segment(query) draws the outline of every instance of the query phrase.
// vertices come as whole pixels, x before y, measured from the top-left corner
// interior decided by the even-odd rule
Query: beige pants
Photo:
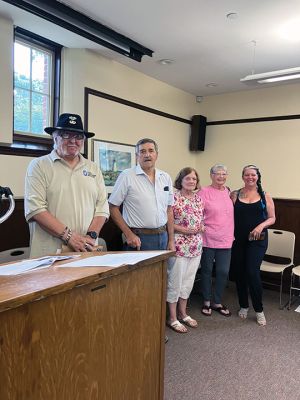
[[[191,258],[185,257],[171,257],[168,261],[168,266],[167,273],[168,277],[167,286],[167,302],[172,303],[177,302],[179,298],[188,299],[192,290],[194,284],[196,272],[200,267],[200,263],[201,255]]]

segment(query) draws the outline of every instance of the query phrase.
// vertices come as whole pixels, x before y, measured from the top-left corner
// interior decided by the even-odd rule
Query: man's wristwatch
[[[93,239],[96,240],[98,237],[98,235],[96,231],[88,231],[87,234],[89,236]]]

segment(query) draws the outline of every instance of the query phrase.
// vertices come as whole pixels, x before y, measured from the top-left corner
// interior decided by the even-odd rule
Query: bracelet
[[[59,234],[59,238],[62,239],[63,239],[63,238],[67,232],[69,228],[66,226],[61,234]]]
[[[68,245],[68,243],[73,233],[71,229],[69,229],[66,237],[64,241],[65,245]]]

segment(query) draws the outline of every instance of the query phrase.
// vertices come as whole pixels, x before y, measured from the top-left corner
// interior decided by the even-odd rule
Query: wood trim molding
[[[295,114],[297,115],[287,115],[279,116],[261,117],[253,118],[239,119],[227,120],[213,121],[207,122],[207,126],[219,125],[236,124],[250,123],[265,122],[273,121],[288,120],[300,119],[300,114]]]
[[[85,87],[84,98],[84,104],[85,126],[86,130],[88,126],[88,96],[91,95],[99,97],[128,106],[134,108],[147,112],[167,118],[190,125],[192,124],[192,120],[185,119],[172,114],[167,113],[144,105],[127,100],[110,94]]]

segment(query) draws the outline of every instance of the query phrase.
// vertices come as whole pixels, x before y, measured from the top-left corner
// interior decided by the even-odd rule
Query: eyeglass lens
[[[84,139],[84,134],[75,134],[64,132],[63,134],[62,132],[60,136],[64,139],[73,139],[80,140]]]

